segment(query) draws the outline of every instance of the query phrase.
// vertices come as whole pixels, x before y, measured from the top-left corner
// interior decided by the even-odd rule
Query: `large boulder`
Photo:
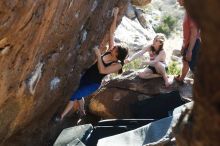
[[[106,1],[94,0],[83,0],[77,1],[67,0],[63,1],[55,0],[1,0],[0,5],[0,90],[0,145],[47,145],[50,135],[47,135],[52,128],[50,122],[51,118],[58,108],[64,106],[65,102],[79,83],[80,74],[91,65],[95,58],[91,48],[99,44],[102,39],[109,29],[112,21],[112,9],[117,5],[120,9],[120,16],[121,18],[127,8],[128,0],[117,1],[117,0]],[[54,126],[52,134],[57,135],[56,126]]]
[[[130,19],[135,19],[136,17],[135,9],[136,11],[136,9],[130,2],[127,9],[125,16],[126,14],[126,18],[127,17]]]
[[[130,2],[129,4],[126,12],[126,16],[130,19],[134,20],[136,17],[143,28],[147,28],[149,27],[149,23],[145,16],[146,15],[143,11],[143,10],[138,7],[135,7],[137,6],[131,4]]]
[[[120,76],[106,83],[96,94],[92,96],[91,100],[89,102],[89,108],[92,113],[99,116],[104,119],[115,118],[134,118],[134,112],[131,106],[139,101],[142,101],[146,99],[150,98],[154,95],[162,94],[164,93],[168,93],[172,91],[177,90],[179,91],[181,96],[186,99],[190,99],[192,96],[192,83],[189,79],[185,84],[180,86],[179,84],[174,81],[172,87],[168,89],[164,87],[164,82],[162,78],[162,77],[155,78],[149,79],[141,79],[137,77],[135,73],[130,73],[132,74],[125,75]]]
[[[129,53],[142,49],[146,44],[150,43],[149,41],[153,39],[155,35],[156,34],[151,26],[150,25],[148,29],[143,28],[137,19],[132,20],[126,17],[123,17],[121,23],[118,27],[115,33],[115,42],[122,44],[125,44],[129,49]],[[127,33],[124,33],[125,32]]]

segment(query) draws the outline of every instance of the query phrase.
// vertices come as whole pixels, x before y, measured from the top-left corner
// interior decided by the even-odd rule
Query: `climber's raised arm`
[[[113,9],[113,18],[114,16],[113,21],[110,28],[109,37],[109,50],[112,50],[114,46],[114,33],[116,29],[117,16],[119,11],[119,8],[117,7]]]

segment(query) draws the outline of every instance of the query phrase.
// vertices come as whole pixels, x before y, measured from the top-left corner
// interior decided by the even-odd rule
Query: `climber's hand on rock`
[[[100,50],[99,50],[98,46],[94,47],[93,49],[97,57],[100,56],[101,56]]]
[[[119,8],[118,7],[114,7],[116,8],[113,8],[113,16],[116,17],[117,16],[119,12]]]

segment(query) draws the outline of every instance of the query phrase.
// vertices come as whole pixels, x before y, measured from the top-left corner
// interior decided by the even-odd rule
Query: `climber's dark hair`
[[[117,58],[120,62],[123,68],[124,62],[124,61],[128,55],[128,49],[119,45],[116,45],[118,46],[114,46],[118,48],[118,53]],[[117,72],[120,74],[124,71],[121,69]]]

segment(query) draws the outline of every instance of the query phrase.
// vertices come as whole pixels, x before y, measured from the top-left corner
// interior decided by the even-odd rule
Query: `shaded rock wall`
[[[45,145],[49,136],[44,135],[50,130],[50,119],[56,111],[68,98],[78,84],[80,75],[94,60],[94,56],[91,49],[100,42],[111,24],[112,16],[112,8],[116,6],[120,6],[120,15],[122,16],[127,6],[127,0],[118,1],[118,0],[105,1],[99,0],[82,0],[78,1],[70,0],[61,1],[57,0],[37,0],[1,0],[0,3],[0,126],[0,144],[5,145]]]
[[[219,38],[220,28],[219,30],[220,22],[219,16],[220,10],[220,2],[217,0],[208,1],[204,0],[196,0],[192,1],[188,0],[185,0],[186,6],[191,15],[192,15],[201,27],[202,37],[202,46],[198,63],[198,69],[195,78],[194,95],[195,105],[191,115],[187,123],[182,122],[181,132],[177,136],[177,141],[179,145],[186,146],[215,146],[219,145],[220,125],[220,84],[220,75],[219,77],[220,69],[220,60],[219,56],[220,50],[220,43]]]

